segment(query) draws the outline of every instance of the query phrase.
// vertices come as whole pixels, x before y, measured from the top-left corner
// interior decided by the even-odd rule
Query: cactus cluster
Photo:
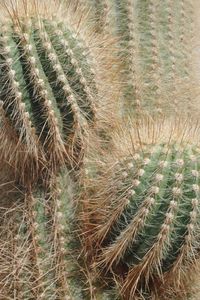
[[[82,287],[80,282],[83,272],[79,272],[79,285],[76,278],[78,266],[75,256],[77,250],[75,246],[78,242],[73,231],[73,220],[76,204],[74,200],[74,194],[79,170],[87,147],[87,140],[89,136],[102,135],[107,122],[106,111],[111,109],[112,105],[108,98],[112,91],[108,91],[107,87],[110,81],[115,81],[115,75],[110,77],[112,66],[115,60],[111,55],[112,51],[103,35],[102,40],[98,41],[94,33],[81,27],[84,23],[81,19],[83,11],[77,11],[74,5],[70,3],[66,6],[58,1],[52,1],[49,10],[43,1],[29,1],[16,2],[12,1],[10,6],[5,3],[4,15],[1,19],[0,42],[0,132],[1,150],[0,159],[5,173],[0,180],[3,190],[1,198],[1,203],[4,208],[1,214],[2,220],[9,218],[9,222],[3,222],[0,247],[2,252],[1,269],[1,291],[0,298],[5,299],[85,299],[85,282]],[[10,257],[6,263],[6,256]]]
[[[188,295],[187,285],[199,259],[200,233],[199,215],[200,203],[200,172],[199,123],[191,124],[188,119],[178,118],[179,112],[184,115],[194,111],[196,87],[190,88],[196,80],[191,66],[194,29],[193,3],[189,0],[173,1],[104,0],[72,1],[56,0],[47,2],[43,0],[12,0],[3,3],[0,21],[0,194],[0,299],[87,300],[185,299]],[[127,112],[135,117],[135,122],[127,122]],[[88,1],[90,8],[88,12],[85,8]]]

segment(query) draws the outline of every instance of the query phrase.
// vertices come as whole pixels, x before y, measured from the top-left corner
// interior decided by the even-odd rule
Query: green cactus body
[[[34,0],[5,4],[5,16],[1,18],[0,47],[0,160],[9,165],[13,174],[13,178],[20,196],[21,211],[16,213],[14,223],[17,227],[10,230],[13,236],[12,248],[8,250],[12,258],[2,264],[6,271],[1,273],[3,285],[0,294],[4,299],[32,299],[55,300],[59,299],[74,300],[91,299],[96,292],[98,299],[110,299],[110,293],[104,290],[96,289],[94,293],[88,283],[86,277],[79,264],[78,255],[80,244],[73,226],[76,215],[76,203],[72,200],[75,182],[78,188],[78,174],[73,172],[82,163],[83,153],[87,145],[86,138],[101,133],[108,124],[103,111],[109,111],[109,104],[103,90],[108,90],[109,82],[114,81],[115,76],[110,72],[112,79],[108,78],[108,71],[115,60],[111,55],[105,56],[107,41],[103,34],[99,44],[94,31],[82,28],[82,14],[70,9],[71,5],[62,8],[61,2],[52,0],[48,10],[44,1]],[[75,14],[70,18],[68,11],[66,17],[64,11],[66,9]],[[59,9],[53,17],[54,8]],[[98,105],[104,109],[97,110]],[[11,261],[11,266],[6,265]],[[95,126],[98,120],[99,126]]]
[[[73,234],[74,205],[72,201],[73,189],[74,189],[73,184],[67,171],[63,169],[58,177],[51,180],[49,186],[48,200],[49,212],[48,212],[50,224],[49,233],[54,255],[53,259],[55,267],[55,272],[57,292],[59,298],[67,298],[76,300],[80,299],[84,299],[83,285],[81,282],[81,275],[79,274],[79,280],[76,279],[77,266],[76,257],[75,253],[77,249],[73,252],[71,243],[76,242],[76,238]]]
[[[7,201],[6,205],[1,201],[1,216],[2,220],[1,227],[1,258],[0,262],[1,270],[0,275],[1,277],[0,298],[5,299],[14,299],[16,298],[20,300],[25,299],[32,299],[33,295],[30,288],[29,284],[29,280],[32,275],[32,270],[30,270],[29,260],[30,246],[28,241],[29,237],[26,231],[25,221],[25,217],[22,212],[24,210],[24,206],[21,201],[21,196],[17,192],[15,195],[15,199],[13,199],[14,193],[11,199],[7,198],[6,195],[2,193]],[[12,194],[14,189],[13,188],[11,192]]]
[[[98,203],[94,202],[94,210],[91,214],[95,219],[96,225],[93,234],[93,245],[97,247],[97,255],[94,259],[94,265],[117,275],[116,279],[121,277],[122,293],[126,299],[134,299],[138,292],[144,295],[153,292],[157,293],[160,285],[164,285],[166,292],[170,285],[176,290],[184,277],[184,271],[188,266],[193,267],[198,256],[199,234],[199,151],[196,147],[184,146],[179,146],[175,143],[170,145],[148,146],[141,152],[120,160],[112,169],[106,178],[106,186],[97,195]]]
[[[70,149],[77,149],[82,147],[82,141],[87,135],[88,126],[93,126],[96,118],[96,104],[98,97],[98,92],[95,81],[94,68],[90,60],[86,45],[77,35],[77,33],[55,20],[51,21],[44,19],[39,20],[34,18],[27,22],[20,20],[20,26],[7,24],[2,27],[0,48],[1,52],[0,62],[1,66],[0,88],[2,134],[3,146],[7,146],[8,150],[5,154],[6,159],[20,162],[24,155],[24,166],[26,161],[32,162],[32,167],[41,161],[49,160],[54,167],[65,161],[74,160],[78,158],[70,156]],[[16,159],[17,155],[23,152],[22,157]],[[17,153],[13,156],[13,151]],[[28,166],[30,169],[31,162]]]
[[[56,295],[61,299],[65,297],[68,299],[73,300],[95,299],[100,300],[119,299],[119,295],[114,289],[110,291],[94,284],[94,285],[89,286],[87,275],[83,270],[84,270],[79,258],[81,247],[79,238],[76,233],[77,229],[77,224],[76,220],[77,216],[77,210],[76,206],[79,204],[72,201],[72,195],[74,194],[76,186],[75,186],[70,178],[68,171],[63,169],[57,177],[50,179],[49,188],[47,199],[47,213],[49,220],[49,225],[48,230],[51,244],[53,248],[53,263],[55,266],[54,282],[56,282]]]
[[[40,185],[33,189],[24,189],[20,190],[18,185],[17,190],[18,192],[12,200],[13,206],[6,203],[9,208],[4,207],[2,202],[2,209],[5,215],[1,215],[3,221],[1,225],[1,230],[0,234],[1,240],[0,244],[1,252],[0,266],[1,284],[0,298],[5,299],[15,299],[24,300],[39,299],[44,300],[51,299],[88,300],[95,299],[102,300],[119,299],[117,291],[109,291],[101,286],[89,286],[87,279],[77,258],[80,254],[80,243],[74,230],[76,228],[76,215],[75,204],[72,200],[73,190],[74,185],[71,180],[67,171],[63,169],[58,176],[50,181],[47,187]],[[90,288],[94,289],[91,295]]]
[[[16,287],[11,291],[14,292],[11,297],[15,297],[21,300],[24,299],[29,299],[34,298],[35,294],[34,290],[32,290],[31,281],[33,270],[32,271],[32,266],[30,263],[29,257],[31,250],[29,240],[29,234],[28,234],[25,220],[25,216],[24,214],[22,218],[22,212],[18,212],[16,223],[19,225],[18,230],[18,231],[15,237],[16,242],[15,247],[13,250],[14,257],[16,257],[16,276],[17,282]]]
[[[25,141],[30,151],[34,151],[36,146],[36,142],[33,130],[32,120],[32,115],[29,115],[30,108],[30,104],[28,100],[28,95],[25,89],[25,83],[22,77],[21,78],[22,70],[21,66],[19,62],[19,55],[18,50],[10,34],[6,34],[4,30],[1,36],[1,95],[1,99],[4,108],[6,112],[6,116],[10,116],[11,122],[14,127],[20,138],[23,142]],[[24,131],[20,131],[20,128],[24,128]],[[22,92],[23,90],[23,102],[22,99]]]
[[[24,211],[16,214],[19,224],[17,233],[12,232],[15,236],[15,247],[10,251],[16,261],[12,262],[14,270],[11,282],[13,287],[12,295],[14,294],[20,299],[61,299],[78,300],[85,299],[84,282],[81,284],[81,276],[76,256],[77,249],[71,245],[76,239],[72,230],[73,225],[74,209],[72,201],[73,185],[68,174],[68,170],[63,170],[58,177],[51,180],[46,188],[41,186],[29,191],[25,191],[25,197],[23,205]],[[6,297],[10,291],[1,294]],[[22,261],[22,266],[17,265]]]
[[[54,251],[54,263],[57,267],[55,268],[57,281],[57,292],[59,299],[66,298],[72,300],[78,300],[93,299],[100,300],[119,299],[116,291],[109,291],[98,286],[93,285],[89,287],[86,274],[83,271],[82,266],[78,258],[80,254],[81,248],[79,239],[75,232],[77,231],[76,214],[75,206],[79,204],[72,201],[72,197],[75,187],[70,178],[68,173],[66,170],[62,170],[59,176],[51,181],[50,186],[49,202],[52,224],[51,222],[50,234]],[[93,290],[91,294],[90,288]]]
[[[29,244],[26,246],[30,247],[29,260],[30,269],[31,277],[29,283],[26,284],[26,288],[34,297],[38,297],[41,299],[55,299],[55,273],[53,263],[53,254],[52,245],[50,244],[48,230],[48,221],[46,213],[46,203],[45,194],[42,190],[37,192],[28,192],[25,196],[25,202],[26,208],[25,217],[26,215],[24,226],[26,231],[29,236]]]

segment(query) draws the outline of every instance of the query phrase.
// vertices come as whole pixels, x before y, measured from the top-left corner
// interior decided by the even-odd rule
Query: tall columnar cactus
[[[194,109],[195,102],[194,98],[196,94],[197,82],[195,82],[192,65],[192,53],[194,45],[194,19],[193,4],[191,0],[173,1],[169,0],[161,1],[115,0],[105,0],[102,8],[97,5],[92,10],[94,15],[102,16],[94,20],[101,23],[100,27],[102,31],[102,22],[104,22],[104,31],[115,34],[119,43],[119,52],[124,64],[123,71],[123,77],[124,89],[122,99],[124,106],[124,110],[129,111],[131,107],[136,114],[141,113],[160,114],[176,112],[187,113]],[[92,1],[95,5],[97,1]],[[106,11],[103,7],[107,7]]]
[[[77,163],[83,151],[84,145],[84,140],[87,136],[89,128],[94,128],[97,122],[102,125],[105,121],[104,113],[109,106],[107,101],[109,96],[105,94],[109,80],[109,64],[113,63],[106,58],[101,47],[107,43],[105,39],[97,43],[94,34],[87,34],[84,28],[79,29],[82,25],[77,17],[71,22],[68,14],[73,11],[68,8],[66,19],[59,15],[52,17],[49,13],[45,12],[45,8],[38,1],[39,8],[33,8],[33,2],[27,13],[26,7],[18,8],[17,4],[11,13],[12,17],[1,21],[0,44],[0,94],[1,128],[1,155],[18,169],[24,170],[23,173],[29,172],[35,177],[38,169],[45,167],[45,160],[55,169],[64,162]],[[52,3],[51,11],[61,9]],[[66,10],[64,6],[62,14]]]
[[[135,142],[135,148],[126,148],[127,134],[125,142],[121,136],[118,141],[116,156],[111,159],[110,165],[104,160],[105,170],[100,169],[94,179],[94,185],[89,186],[89,200],[86,196],[83,211],[83,222],[85,222],[85,246],[89,261],[98,278],[106,277],[119,283],[123,299],[135,299],[139,295],[150,299],[161,294],[161,298],[174,299],[180,295],[180,299],[184,298],[187,291],[186,285],[191,269],[193,272],[199,253],[200,238],[199,233],[199,214],[200,205],[199,201],[200,189],[200,151],[198,146],[182,142],[182,136],[189,133],[194,133],[196,129],[189,131],[184,127],[180,137],[180,131],[174,132],[176,128],[163,127],[160,123],[157,127],[153,124],[153,133],[150,126],[142,129],[139,139],[135,134],[131,137]],[[168,138],[163,138],[168,128]],[[151,142],[147,138],[152,134]],[[161,130],[165,128],[165,133]],[[146,132],[146,137],[142,135]]]

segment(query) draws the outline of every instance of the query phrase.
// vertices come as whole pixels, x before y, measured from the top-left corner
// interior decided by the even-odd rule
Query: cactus
[[[1,255],[0,264],[1,288],[0,297],[3,299],[11,298],[12,299],[16,298],[20,300],[39,299],[43,300],[52,299],[87,300],[94,299],[103,300],[118,299],[116,295],[113,291],[107,291],[107,288],[102,288],[102,283],[96,286],[89,282],[90,278],[86,271],[80,263],[78,258],[82,250],[79,239],[76,233],[77,228],[76,221],[76,206],[79,204],[72,200],[76,187],[70,177],[70,173],[64,167],[56,177],[51,177],[47,182],[45,186],[39,182],[35,188],[15,186],[12,182],[12,202],[8,204],[9,198],[5,199],[5,205],[2,201],[7,195],[2,192],[1,199],[2,206],[0,211],[2,220],[0,235],[1,239],[0,243]]]
[[[109,97],[105,95],[105,90],[108,83],[109,71],[106,71],[105,66],[109,62],[104,58],[105,52],[97,53],[103,44],[107,45],[105,39],[98,44],[93,36],[85,33],[85,29],[79,31],[78,25],[70,20],[65,20],[59,16],[52,17],[43,11],[41,7],[33,9],[34,3],[26,13],[26,4],[19,12],[19,7],[8,10],[12,17],[2,21],[0,41],[0,48],[1,52],[0,63],[1,70],[0,77],[0,85],[1,138],[2,142],[1,147],[2,157],[16,167],[21,177],[26,177],[27,170],[35,179],[38,172],[41,176],[44,166],[50,167],[54,170],[64,163],[76,165],[81,159],[85,145],[84,141],[90,131],[97,127],[99,131],[106,119],[104,113],[109,106],[107,101]],[[52,9],[62,9],[58,6],[54,7],[52,2]],[[98,80],[104,83],[104,87],[99,85]],[[38,7],[43,5],[38,2]],[[80,22],[77,17],[76,23]],[[101,109],[99,105],[101,99]]]
[[[0,188],[14,186],[12,201],[3,198],[12,192],[7,189],[0,197],[5,212],[1,215],[3,221],[0,232],[0,247],[1,251],[0,268],[0,299],[51,299],[86,300],[131,299],[184,297],[188,295],[187,286],[199,255],[199,173],[200,169],[199,128],[190,126],[182,120],[178,123],[158,122],[157,127],[149,121],[140,127],[140,123],[131,124],[134,133],[124,132],[125,140],[120,135],[115,142],[115,129],[111,140],[109,129],[112,113],[111,95],[115,102],[116,80],[119,69],[115,59],[116,43],[112,48],[109,30],[119,38],[119,53],[124,63],[123,78],[124,88],[123,92],[124,110],[133,108],[136,113],[160,113],[164,110],[177,113],[179,107],[187,112],[192,110],[193,103],[189,104],[190,90],[184,95],[182,85],[192,80],[190,60],[191,40],[193,33],[193,21],[189,24],[188,19],[193,20],[192,4],[185,0],[174,4],[171,0],[167,0],[162,4],[157,1],[94,1],[96,28],[89,32],[88,22],[82,22],[83,15],[77,6],[67,1],[52,1],[49,8],[45,1],[12,0],[10,5],[5,2],[6,9],[1,17],[0,44],[0,127],[1,154],[0,159],[7,174],[0,179]],[[92,152],[97,161],[95,165],[86,158]],[[87,170],[82,167],[89,162],[89,177],[85,176]],[[10,183],[5,182],[7,177],[12,178]],[[168,43],[167,48],[163,42],[164,38]],[[77,168],[81,173],[74,172]]]
[[[5,3],[4,15],[1,19],[0,42],[0,131],[1,150],[0,161],[9,166],[13,183],[20,195],[13,194],[13,206],[4,209],[13,222],[11,227],[6,227],[6,222],[0,233],[3,237],[0,247],[2,251],[1,270],[1,292],[0,297],[16,299],[66,299],[77,300],[91,298],[86,278],[79,266],[76,256],[79,241],[74,232],[73,224],[76,204],[73,200],[74,178],[78,188],[77,173],[74,169],[80,168],[89,136],[105,134],[104,127],[109,125],[106,116],[112,106],[110,96],[114,92],[107,89],[111,82],[115,86],[115,76],[111,73],[112,65],[116,68],[115,60],[112,54],[112,47],[108,48],[109,43],[103,35],[101,40],[96,39],[95,33],[84,27],[83,16],[80,10],[68,2],[66,6],[59,1],[52,1],[48,10],[44,1],[11,1],[11,5]],[[108,299],[106,291],[102,291],[103,298]],[[6,176],[2,181],[2,186],[6,186]],[[4,192],[1,198],[2,206],[5,196]],[[8,264],[5,255],[9,255]],[[14,215],[9,215],[9,210]],[[7,234],[5,228],[9,229]],[[97,291],[100,298],[101,293]]]
[[[21,143],[26,145],[29,152],[35,156],[38,148],[37,143],[41,142],[45,152],[50,153],[50,160],[54,162],[59,160],[63,160],[67,150],[65,145],[70,145],[70,139],[73,140],[72,135],[81,135],[86,128],[88,122],[90,123],[94,121],[95,110],[94,97],[91,93],[88,82],[78,61],[82,57],[83,48],[74,46],[75,40],[72,36],[72,32],[68,32],[64,27],[56,22],[41,21],[39,26],[32,20],[32,25],[19,31],[3,27],[2,33],[1,54],[2,52],[1,63],[2,68],[1,87],[1,108],[4,112],[4,116],[10,121]],[[81,52],[77,61],[74,51]]]
[[[195,134],[196,128],[190,129],[185,126],[174,127],[166,122],[151,126],[147,124],[136,129],[130,140],[125,133],[125,139],[121,136],[117,139],[116,154],[112,153],[112,159],[108,154],[109,160],[103,159],[104,167],[97,171],[96,175],[92,174],[93,180],[89,184],[89,199],[85,197],[82,222],[86,224],[83,227],[84,243],[89,262],[98,279],[106,276],[112,280],[117,281],[121,289],[120,293],[124,299],[134,299],[138,296],[149,298],[161,295],[161,299],[174,299],[179,295],[184,298],[187,291],[186,282],[189,278],[190,271],[194,271],[196,262],[199,255],[199,211],[200,205],[199,201],[200,185],[199,177],[200,163],[199,145],[191,144],[186,138],[187,134]],[[130,146],[134,139],[134,147]],[[185,143],[181,140],[184,135]],[[129,148],[127,147],[129,139]]]
[[[96,26],[96,30],[99,32],[100,32],[105,29],[104,28],[106,21],[109,7],[108,6],[108,1],[106,0],[101,1],[97,0],[89,0],[88,2],[88,6],[89,6],[91,11],[93,14],[93,21]],[[82,5],[85,5],[85,2],[80,0],[80,3],[82,3]]]
[[[45,187],[40,184],[35,189],[29,188],[21,188],[20,193],[18,191],[18,202],[16,197],[9,209],[4,208],[5,221],[1,230],[1,242],[2,258],[0,262],[1,268],[1,294],[2,299],[10,298],[25,299],[70,299],[77,300],[84,299],[84,283],[81,288],[81,273],[79,270],[79,284],[77,284],[76,274],[78,269],[75,257],[76,248],[72,251],[72,239],[76,238],[72,233],[73,229],[74,205],[72,201],[73,189],[73,185],[67,170],[63,170],[57,178],[51,178],[49,185]],[[8,262],[5,260],[8,255]]]
[[[123,60],[122,81],[124,87],[122,97],[123,108],[122,110],[129,113],[130,109],[137,115],[144,114],[189,113],[194,110],[195,102],[194,98],[196,94],[198,86],[194,74],[192,64],[193,57],[192,56],[194,44],[194,10],[192,1],[183,0],[176,2],[171,0],[159,1],[144,1],[130,0],[114,1],[107,0],[105,5],[107,9],[95,5],[95,9],[90,8],[94,16],[98,13],[102,18],[96,18],[97,24],[102,30],[102,20],[104,20],[104,30],[115,35],[118,40],[119,53],[119,57]],[[97,1],[92,1],[94,5]]]

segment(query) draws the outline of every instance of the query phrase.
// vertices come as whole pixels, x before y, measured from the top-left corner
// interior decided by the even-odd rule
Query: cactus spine
[[[199,253],[199,143],[188,145],[189,140],[184,143],[186,133],[184,128],[177,141],[173,130],[168,133],[168,126],[164,127],[167,132],[167,141],[164,129],[158,139],[154,138],[162,128],[161,124],[153,131],[151,143],[143,136],[133,135],[134,149],[120,156],[107,172],[94,168],[95,186],[92,190],[83,183],[83,189],[91,198],[81,201],[75,210],[73,172],[69,173],[68,168],[80,167],[87,144],[86,140],[98,121],[100,105],[110,113],[103,90],[109,89],[107,96],[114,93],[114,79],[107,70],[114,62],[111,55],[109,65],[101,52],[108,51],[108,44],[104,43],[107,35],[101,35],[104,23],[108,35],[109,24],[108,17],[115,16],[111,23],[116,22],[116,30],[110,30],[119,36],[119,52],[124,61],[123,80],[125,87],[123,93],[124,109],[134,108],[136,113],[161,113],[165,110],[178,112],[184,100],[188,108],[193,107],[188,104],[189,94],[183,95],[180,104],[178,102],[182,84],[191,79],[190,63],[180,63],[186,58],[192,59],[189,53],[193,24],[189,27],[187,19],[193,19],[192,5],[189,0],[183,0],[177,3],[167,0],[162,4],[156,1],[115,0],[94,1],[98,25],[95,31],[103,42],[96,47],[90,44],[93,37],[83,34],[81,22],[66,17],[67,21],[63,19],[61,1],[52,1],[52,11],[57,7],[59,12],[56,17],[48,13],[46,4],[41,1],[44,11],[40,12],[40,2],[36,0],[31,4],[24,0],[22,15],[19,2],[12,0],[12,9],[8,6],[9,20],[3,21],[0,36],[0,123],[1,159],[15,170],[15,183],[23,195],[11,225],[11,244],[8,238],[4,245],[11,257],[11,266],[6,265],[6,251],[2,250],[4,255],[1,262],[3,266],[1,297],[23,299],[66,299],[71,300],[88,299],[113,299],[121,295],[123,299],[154,298],[160,295],[185,296],[185,278],[194,268]],[[71,223],[74,215],[84,206],[81,235],[77,236]],[[85,251],[86,260],[72,251],[76,249]],[[148,123],[143,129],[148,135],[151,130]],[[102,128],[97,126],[96,132],[102,137]],[[121,144],[126,149],[128,140],[126,135],[126,141]],[[80,185],[76,175],[76,188],[80,189]],[[116,284],[120,289],[120,295],[116,293]],[[194,127],[195,135],[199,130]],[[138,129],[138,123],[132,127]],[[181,22],[182,29],[178,28]],[[164,39],[168,42],[166,47]],[[106,121],[103,116],[102,123]]]
[[[37,298],[42,300],[55,299],[83,300],[88,299],[109,300],[117,297],[117,293],[104,289],[98,285],[93,286],[93,282],[90,284],[86,281],[91,279],[87,274],[87,268],[84,270],[78,259],[81,250],[78,237],[74,229],[77,229],[75,207],[77,204],[72,201],[74,190],[74,186],[67,170],[62,170],[57,177],[51,177],[46,187],[38,183],[37,188],[23,188],[19,191],[19,186],[15,187],[19,193],[17,204],[16,201],[17,195],[13,201],[13,205],[8,209],[4,208],[4,212],[1,216],[4,221],[0,232],[1,240],[1,258],[0,263],[1,269],[0,273],[1,277],[1,291],[0,295],[3,299],[16,297],[20,300],[25,299],[33,299]]]

